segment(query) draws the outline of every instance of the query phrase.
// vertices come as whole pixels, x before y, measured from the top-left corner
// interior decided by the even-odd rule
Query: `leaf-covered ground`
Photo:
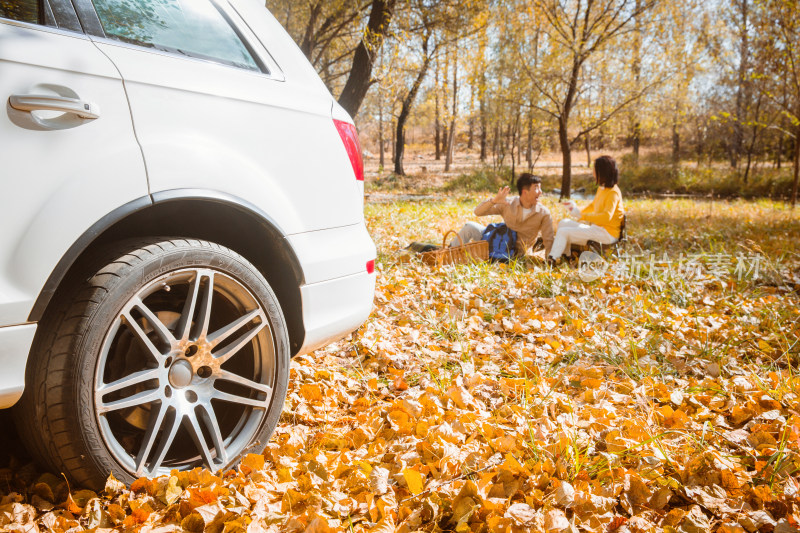
[[[353,335],[318,352],[293,360],[289,394],[281,423],[263,456],[248,456],[238,470],[213,474],[201,470],[135,483],[129,488],[111,479],[104,494],[68,489],[63,479],[12,464],[6,471],[6,491],[0,501],[0,530],[74,530],[102,528],[171,531],[399,531],[576,531],[791,532],[800,527],[800,258],[797,253],[800,215],[770,203],[628,200],[629,242],[622,257],[611,259],[608,271],[596,281],[584,281],[579,270],[565,266],[551,272],[533,259],[510,265],[475,265],[431,269],[398,252],[412,240],[438,241],[443,231],[471,219],[475,200],[453,200],[368,204],[365,215],[379,250],[376,307],[369,321]]]

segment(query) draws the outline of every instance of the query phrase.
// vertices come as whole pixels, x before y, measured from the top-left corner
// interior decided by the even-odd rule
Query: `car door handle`
[[[100,112],[98,106],[92,103],[83,101],[79,99],[60,96],[27,94],[21,95],[11,95],[9,99],[10,106],[15,109],[28,112],[40,110],[48,110],[74,114],[81,118],[90,119],[96,119],[100,117]]]

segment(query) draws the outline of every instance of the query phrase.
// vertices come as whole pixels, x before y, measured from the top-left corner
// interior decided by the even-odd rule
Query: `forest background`
[[[267,0],[266,5],[291,34],[334,95],[356,120],[365,152],[369,187],[407,188],[429,183],[462,185],[469,189],[492,189],[523,169],[545,175],[545,188],[568,198],[573,190],[591,186],[587,164],[602,151],[620,157],[626,191],[780,198],[797,201],[800,124],[800,3],[796,0],[576,0],[360,0]]]

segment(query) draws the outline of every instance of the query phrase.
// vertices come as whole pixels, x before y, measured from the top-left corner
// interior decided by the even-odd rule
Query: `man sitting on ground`
[[[506,225],[517,233],[516,256],[524,256],[534,244],[540,234],[545,248],[545,257],[550,253],[554,238],[553,225],[549,210],[537,202],[542,193],[541,179],[529,173],[522,173],[515,184],[520,196],[512,198],[507,197],[510,190],[508,186],[501,188],[495,196],[479,204],[474,211],[477,216],[501,215]],[[471,221],[464,225],[450,244],[454,246],[480,240],[486,227]]]

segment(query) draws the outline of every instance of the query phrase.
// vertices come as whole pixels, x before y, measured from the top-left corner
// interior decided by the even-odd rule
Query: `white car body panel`
[[[12,406],[22,394],[25,381],[25,371],[27,358],[20,357],[20,353],[28,353],[37,328],[36,324],[21,325],[6,327],[0,327],[0,367],[4,370],[0,375],[0,409]]]
[[[372,310],[376,275],[363,273],[303,286],[301,290],[303,305],[303,320],[306,325],[307,331],[303,346],[298,353],[307,353],[343,337],[361,325],[367,318]]]
[[[365,271],[366,262],[376,257],[376,248],[363,224],[357,224],[333,229],[302,233],[287,237],[303,269],[306,284],[311,284],[342,277]]]
[[[200,188],[220,191],[245,199],[269,214],[287,235],[358,223],[362,218],[359,190],[348,158],[331,117],[332,98],[324,87],[294,82],[287,74],[285,83],[274,77],[207,61],[149,50],[106,39],[96,40],[97,46],[115,63],[124,79],[134,123],[146,162],[151,193],[182,188]],[[267,67],[275,62],[252,35],[248,40]],[[252,17],[265,18],[268,12],[263,8]],[[228,5],[229,16],[234,19],[239,17]]]
[[[5,191],[13,192],[13,200],[4,202],[0,215],[0,326],[26,322],[34,302],[51,272],[64,254],[79,237],[106,214],[129,201],[147,194],[145,172],[140,150],[135,139],[123,85],[113,64],[85,37],[36,26],[2,21],[0,27],[0,94],[5,101],[13,94],[55,94],[51,85],[70,90],[99,108],[101,118],[83,121],[65,129],[48,129],[37,125],[31,112],[18,111],[6,105],[0,116],[0,149],[2,153],[2,171],[0,183]]]

